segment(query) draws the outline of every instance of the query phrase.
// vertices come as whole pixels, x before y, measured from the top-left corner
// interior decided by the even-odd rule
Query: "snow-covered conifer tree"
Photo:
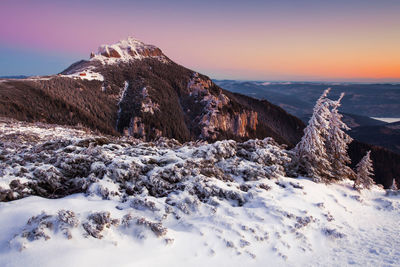
[[[330,163],[331,163],[333,179],[335,180],[339,180],[351,178],[354,178],[354,173],[352,169],[346,165],[351,163],[351,160],[347,152],[348,146],[353,140],[345,131],[350,129],[342,120],[343,115],[339,113],[338,108],[340,107],[341,103],[340,103],[345,93],[342,93],[337,101],[332,101],[332,108],[329,114],[329,128],[328,133],[326,137],[326,149]]]
[[[304,134],[301,140],[294,149],[296,156],[296,160],[297,170],[299,174],[306,175],[313,178],[316,181],[327,181],[332,178],[331,167],[326,150],[325,143],[325,138],[328,134],[329,126],[329,120],[331,100],[327,99],[326,97],[330,90],[330,88],[326,89],[318,100],[313,110],[313,113],[309,121],[307,126],[304,130]]]
[[[397,183],[395,179],[393,179],[392,186],[391,185],[391,190],[397,191],[398,190],[399,190]]]
[[[370,189],[370,187],[374,184],[374,180],[372,179],[374,168],[373,170],[372,160],[370,159],[370,155],[371,151],[368,151],[367,153],[356,166],[356,179],[353,187],[358,190],[365,189]]]

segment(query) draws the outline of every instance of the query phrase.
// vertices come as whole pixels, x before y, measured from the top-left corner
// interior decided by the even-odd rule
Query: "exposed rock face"
[[[100,54],[103,56],[109,58],[111,57],[116,58],[121,58],[121,56],[118,51],[111,47],[105,47],[104,51]]]
[[[252,111],[245,111],[242,113],[232,115],[228,114],[222,115],[218,114],[214,114],[210,117],[204,117],[200,124],[203,126],[202,131],[200,138],[204,138],[217,139],[219,130],[220,131],[230,132],[234,135],[241,137],[248,137],[249,135],[248,129],[255,131],[257,123],[257,113]]]
[[[197,98],[199,102],[204,105],[203,111],[198,120],[201,127],[201,133],[198,138],[211,139],[218,139],[218,132],[230,132],[232,135],[242,137],[249,137],[249,129],[255,131],[258,123],[257,117],[257,113],[250,110],[245,110],[238,112],[228,113],[224,112],[224,108],[228,108],[231,100],[220,90],[216,95],[211,93],[210,88],[212,85],[212,81],[208,79],[200,78],[197,72],[195,73],[193,78],[188,82],[188,91],[190,95]]]
[[[143,99],[141,105],[141,112],[146,113],[148,112],[149,113],[153,115],[155,111],[155,110],[159,110],[159,106],[158,104],[153,102],[149,96],[148,91],[148,90],[145,86],[142,90],[142,95]]]
[[[163,54],[161,50],[159,48],[155,47],[143,47],[138,49],[139,53],[140,54],[146,57],[154,57],[163,56]]]
[[[130,122],[128,130],[128,134],[131,136],[140,136],[140,137],[145,139],[146,137],[146,135],[145,126],[140,117],[134,116],[136,117],[132,117]]]

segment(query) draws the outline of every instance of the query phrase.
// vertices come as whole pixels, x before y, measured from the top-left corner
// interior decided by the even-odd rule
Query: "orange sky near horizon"
[[[311,0],[298,1],[250,0],[245,2],[237,0],[216,2],[209,0],[198,2],[172,0],[168,3],[156,0],[142,1],[117,0],[112,3],[108,1],[79,0],[62,1],[38,0],[34,2],[23,0],[3,0],[0,4],[0,24],[8,27],[0,27],[0,47],[4,52],[0,57],[0,75],[9,75],[22,69],[28,74],[57,73],[79,58],[88,58],[89,53],[103,43],[112,43],[130,36],[160,47],[166,55],[180,64],[203,73],[213,78],[224,79],[281,80],[360,81],[400,81],[400,1],[390,0],[375,1],[371,0],[339,0],[331,2]],[[50,69],[46,62],[54,63]],[[23,50],[25,57],[18,56]]]
[[[300,32],[293,32],[289,35],[276,32],[255,38],[242,38],[242,40],[232,40],[218,44],[214,43],[208,47],[203,48],[212,57],[205,57],[201,54],[196,56],[197,66],[205,70],[207,66],[212,66],[216,69],[226,70],[221,73],[229,77],[230,73],[251,70],[254,78],[259,79],[266,76],[272,76],[288,78],[292,77],[311,79],[375,79],[400,79],[400,24],[393,24],[388,27],[366,31],[353,25],[346,28],[333,29],[317,27]]]

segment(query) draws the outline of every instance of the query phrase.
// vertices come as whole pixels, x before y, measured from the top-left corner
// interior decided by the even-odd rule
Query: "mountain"
[[[161,137],[173,138],[181,142],[202,140],[213,141],[225,139],[240,141],[257,138],[273,137],[278,143],[292,147],[301,139],[305,125],[301,120],[266,100],[261,100],[222,89],[206,76],[186,68],[172,61],[157,47],[131,38],[111,45],[102,45],[96,53],[91,53],[89,60],[78,61],[57,75],[33,77],[18,80],[12,79],[0,79],[0,116],[31,122],[42,122],[62,125],[83,126],[100,133],[115,136],[130,136],[147,141],[155,140]],[[376,166],[383,166],[376,173],[376,180],[389,186],[393,178],[400,176],[400,170],[394,166],[399,166],[400,159],[384,149],[367,145],[378,156],[372,157]],[[352,154],[354,159],[360,156],[365,151],[359,146],[355,146]]]
[[[110,45],[104,45],[99,48],[97,53],[92,53],[90,60],[83,60],[75,63],[58,75],[30,78],[19,80],[4,80],[0,82],[0,115],[28,121],[40,121],[70,125],[80,124],[107,134],[120,134],[150,140],[163,136],[183,141],[202,139],[211,141],[229,138],[236,140],[245,140],[251,138],[273,137],[277,142],[292,145],[302,136],[303,123],[297,118],[290,115],[282,109],[264,100],[256,100],[240,94],[229,92],[217,86],[207,77],[173,62],[157,47],[145,44],[132,38]]]

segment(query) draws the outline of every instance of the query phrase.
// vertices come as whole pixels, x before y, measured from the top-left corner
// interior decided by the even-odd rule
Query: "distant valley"
[[[331,98],[338,98],[341,92],[345,93],[341,110],[344,113],[354,114],[371,117],[377,117],[396,118],[400,117],[400,84],[367,84],[345,83],[290,82],[268,82],[246,81],[222,80],[215,80],[214,82],[223,88],[235,92],[244,94],[261,99],[267,99],[274,104],[280,106],[290,113],[301,118],[306,114],[311,114],[315,102],[323,90],[328,87],[332,87]]]

